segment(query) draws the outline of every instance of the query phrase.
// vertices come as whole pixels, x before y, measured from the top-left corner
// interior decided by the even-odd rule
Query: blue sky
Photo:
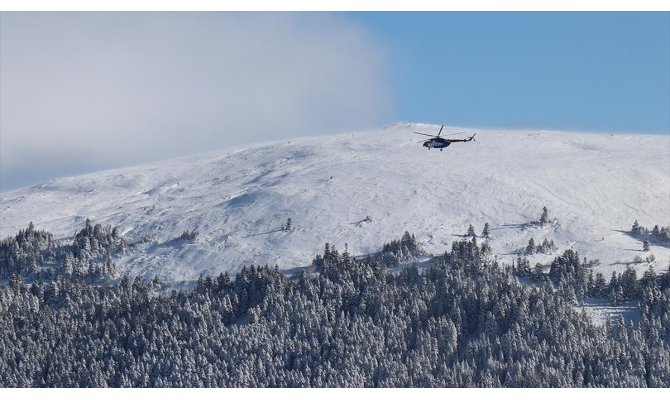
[[[482,127],[515,128],[539,128],[573,130],[660,133],[670,133],[670,13],[573,13],[457,12],[425,13],[388,13],[347,13],[346,17],[362,25],[386,48],[394,105],[389,119]]]

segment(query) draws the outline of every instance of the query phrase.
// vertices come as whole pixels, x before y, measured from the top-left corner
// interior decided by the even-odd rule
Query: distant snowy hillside
[[[655,255],[657,270],[668,266],[670,249],[653,243],[650,252],[642,252],[642,243],[626,233],[636,218],[642,226],[670,225],[670,135],[583,134],[542,131],[477,131],[477,142],[458,143],[441,152],[420,147],[421,138],[411,131],[438,132],[434,125],[404,124],[369,132],[268,143],[234,151],[227,150],[152,164],[61,179],[0,194],[0,237],[11,236],[30,222],[65,239],[83,227],[85,219],[117,226],[130,242],[140,243],[116,262],[122,270],[149,277],[156,275],[175,280],[196,279],[200,273],[235,272],[245,264],[276,265],[284,269],[308,265],[327,241],[342,251],[346,242],[352,254],[374,253],[383,242],[399,238],[405,230],[414,233],[427,251],[441,254],[473,224],[478,235],[486,221],[491,225],[491,245],[497,257],[511,261],[517,249],[525,247],[531,237],[539,244],[545,239],[553,240],[559,249],[552,255],[533,255],[532,262],[546,261],[570,247],[582,255],[601,260],[603,270],[626,268],[617,262],[630,262],[637,256]],[[545,205],[551,219],[558,218],[558,226],[526,227],[522,224],[538,219]],[[174,240],[186,230],[196,230],[199,234],[195,240]],[[292,231],[281,230],[289,216],[294,226]],[[463,130],[459,128],[444,128],[446,133]]]

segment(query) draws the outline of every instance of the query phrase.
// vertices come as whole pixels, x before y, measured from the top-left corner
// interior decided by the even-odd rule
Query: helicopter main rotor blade
[[[460,134],[467,133],[466,131],[460,131],[462,132],[451,133],[444,136],[451,136]]]
[[[444,125],[441,125],[441,127],[438,133],[437,137],[439,138],[442,131],[444,127]]]
[[[432,137],[436,137],[435,135],[431,135],[419,132],[413,132],[413,133],[426,136]]]

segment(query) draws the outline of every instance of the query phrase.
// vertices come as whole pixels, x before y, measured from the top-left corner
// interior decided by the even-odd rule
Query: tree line
[[[57,274],[49,282],[38,278],[29,283],[16,273],[0,291],[0,387],[626,387],[668,387],[670,380],[670,282],[663,277],[617,278],[615,289],[640,300],[641,319],[637,322],[615,321],[602,327],[594,324],[589,316],[574,307],[576,298],[611,289],[596,275],[591,284],[590,265],[569,249],[551,263],[549,272],[532,285],[520,282],[532,273],[521,257],[513,266],[499,265],[475,239],[453,242],[451,250],[434,258],[431,268],[420,269],[413,265],[391,274],[388,257],[353,258],[346,250],[340,253],[329,245],[313,263],[317,272],[304,272],[289,278],[273,267],[246,266],[236,275],[202,276],[191,290],[175,290],[156,279],[150,282],[124,277],[118,281],[93,282],[80,274]],[[416,240],[409,233],[387,247],[387,254],[411,254]],[[81,246],[92,252],[97,247],[82,240]],[[46,235],[40,241],[46,252],[49,248]]]

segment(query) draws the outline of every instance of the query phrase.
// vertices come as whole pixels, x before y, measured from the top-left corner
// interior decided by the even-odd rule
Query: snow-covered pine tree
[[[600,297],[605,296],[608,287],[607,282],[602,272],[597,272],[595,276],[593,295],[597,297]]]
[[[530,238],[530,239],[527,246],[526,245],[525,253],[526,255],[530,255],[535,254],[536,250],[535,242],[533,238]]]
[[[651,232],[651,234],[655,237],[659,236],[660,234],[660,229],[658,224],[656,224],[653,228]]]
[[[631,230],[632,233],[635,234],[640,234],[640,230],[641,228],[639,224],[637,219],[636,219],[633,224]]]
[[[489,239],[490,232],[490,228],[488,223],[487,221],[484,225],[482,232],[482,237]]]
[[[544,206],[543,209],[543,211],[540,218],[540,221],[538,221],[542,224],[545,224],[549,222],[548,215],[548,211],[546,206]]]

